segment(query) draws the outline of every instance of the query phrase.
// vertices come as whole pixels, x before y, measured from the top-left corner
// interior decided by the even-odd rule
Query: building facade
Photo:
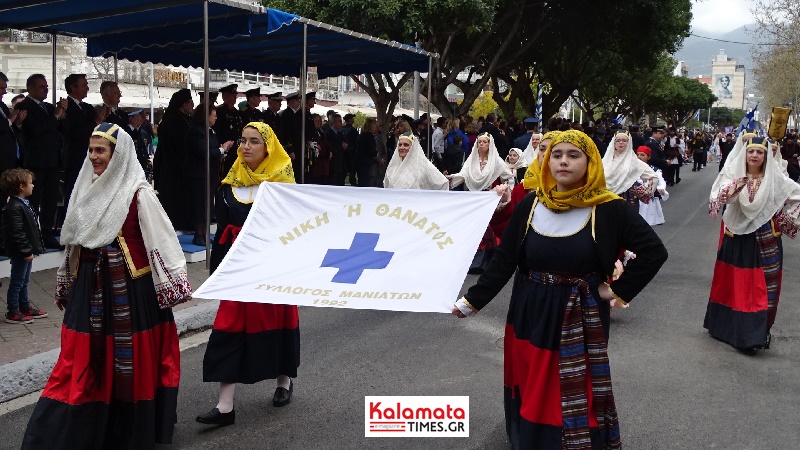
[[[746,95],[745,91],[746,85],[746,72],[744,64],[739,64],[737,60],[731,58],[726,54],[724,49],[721,49],[719,53],[714,59],[712,63],[711,90],[717,96],[718,100],[715,106],[733,108],[746,109],[745,99]]]

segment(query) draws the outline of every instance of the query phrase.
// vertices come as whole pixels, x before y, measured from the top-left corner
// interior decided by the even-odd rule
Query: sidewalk
[[[8,372],[34,372],[33,367],[50,366],[45,371],[49,374],[60,347],[60,333],[64,312],[59,310],[54,304],[54,296],[56,281],[56,268],[32,273],[29,288],[29,299],[34,306],[47,312],[49,317],[35,320],[33,324],[23,325],[0,322],[0,402],[9,399],[7,395],[1,395],[10,387],[6,385]],[[206,300],[193,300],[174,308],[179,332],[210,326],[216,309]],[[186,264],[188,275],[193,290],[197,288],[209,277],[204,262]],[[24,389],[29,392],[42,388],[46,377],[42,380],[44,373],[36,375],[30,374],[32,379],[27,384],[36,389]],[[2,312],[6,312],[6,298],[9,278],[1,278],[3,285],[0,289],[0,299],[2,299]],[[20,395],[27,393],[20,390]]]

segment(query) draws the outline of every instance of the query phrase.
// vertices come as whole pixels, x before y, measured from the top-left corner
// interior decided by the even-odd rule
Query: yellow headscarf
[[[541,185],[537,189],[537,198],[549,209],[556,212],[561,212],[580,207],[588,207],[621,198],[606,188],[605,182],[604,171],[600,154],[594,142],[585,133],[575,130],[570,130],[561,133],[552,140],[547,149],[540,169]],[[558,192],[556,188],[557,184],[550,170],[550,158],[553,147],[564,142],[571,143],[583,151],[588,156],[588,166],[586,176],[586,182],[582,187],[564,192]]]
[[[523,180],[523,188],[528,191],[536,190],[540,185],[541,173],[541,166],[539,163],[539,149],[534,149],[534,158],[526,170]],[[553,130],[555,131],[550,131],[540,136],[540,142],[557,137],[562,132]]]
[[[250,122],[244,128],[248,127],[256,129],[262,136],[266,145],[267,156],[255,171],[251,170],[243,159],[241,145],[237,150],[237,158],[227,175],[221,183],[230,185],[234,187],[242,187],[256,185],[266,181],[290,183],[296,183],[290,158],[283,148],[274,132],[269,125],[261,122]]]

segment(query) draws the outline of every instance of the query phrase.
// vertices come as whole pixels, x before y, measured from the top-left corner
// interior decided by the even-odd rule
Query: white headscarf
[[[87,154],[71,195],[61,233],[61,245],[79,245],[85,248],[100,248],[113,242],[126,219],[134,194],[140,189],[152,189],[147,181],[143,170],[137,158],[133,141],[127,132],[112,124],[103,123],[96,127],[92,136],[101,136],[116,144],[107,168],[102,174],[93,181],[94,175],[92,164]]]
[[[769,221],[775,214],[781,211],[787,201],[800,202],[800,185],[784,175],[780,165],[771,151],[765,149],[765,170],[759,187],[752,202],[749,201],[749,192],[747,188],[742,189],[739,194],[728,201],[722,218],[726,228],[736,235],[740,235],[752,233]],[[743,134],[734,147],[727,159],[712,188],[711,201],[717,201],[721,190],[729,186],[736,180],[747,177],[746,152],[748,145],[742,142]],[[791,221],[796,222],[800,208],[792,208],[794,215],[789,217]]]
[[[512,175],[508,169],[505,162],[500,156],[495,145],[493,137],[489,133],[485,133],[478,136],[474,144],[471,152],[459,173],[453,175],[451,179],[451,186],[454,187],[464,183],[469,191],[482,191],[490,188],[494,181],[499,178],[504,181],[511,179]],[[489,148],[487,156],[487,162],[482,172],[480,168],[480,158],[478,150],[478,140],[482,137],[486,137],[489,141]]]
[[[757,136],[753,133],[743,132],[736,140],[734,145],[727,157],[723,166],[713,184],[710,195],[710,201],[717,201],[722,188],[726,187],[736,178],[740,178],[746,175],[746,162],[743,166],[745,170],[742,175],[737,176],[733,168],[733,163],[734,159],[741,159],[745,161],[744,143],[751,138]]]
[[[518,169],[523,167],[527,167],[523,160],[523,150],[516,148],[511,148],[509,151],[509,156],[506,157],[506,166],[510,169]],[[509,162],[509,157],[513,151],[515,153],[519,156],[517,162],[513,164]]]
[[[627,133],[621,132],[612,138],[602,159],[607,188],[616,194],[620,194],[628,190],[640,179],[646,184],[650,184],[652,188],[649,193],[651,195],[657,184],[657,176],[650,166],[638,159],[636,155],[633,151],[632,140]],[[619,134],[623,134],[628,137],[626,149],[620,155],[616,155],[614,146],[616,138]]]
[[[538,136],[539,138],[539,142],[541,142],[543,135],[539,133],[533,133],[529,142],[521,158],[523,161],[523,167],[527,167],[531,165],[535,161],[538,159],[539,149],[539,144],[534,148],[532,144],[533,137]]]
[[[412,146],[404,159],[400,157],[396,149],[387,167],[384,179],[384,188],[397,189],[448,190],[448,180],[424,155],[418,139],[412,135],[401,135],[398,139],[398,146],[401,139],[411,140]]]

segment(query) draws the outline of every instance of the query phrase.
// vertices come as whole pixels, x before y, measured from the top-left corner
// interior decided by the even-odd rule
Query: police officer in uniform
[[[236,106],[237,92],[238,84],[232,84],[219,89],[222,96],[223,104],[217,108],[217,121],[213,128],[221,142],[231,141],[236,142],[240,139],[243,126],[241,114]],[[232,146],[233,151],[229,151],[224,158],[222,167],[221,178],[225,176],[232,166],[237,156],[237,154],[235,150],[237,146]]]
[[[279,138],[285,150],[292,160],[299,159],[299,154],[301,146],[301,129],[302,117],[300,96],[299,92],[293,92],[286,95],[287,107],[279,113],[282,134]]]
[[[280,141],[283,142],[279,111],[282,104],[283,97],[281,92],[277,92],[268,95],[268,109],[263,113],[264,117],[264,122],[268,124],[273,130]]]
[[[242,110],[242,116],[244,125],[251,122],[265,122],[264,117],[265,119],[264,113],[258,108],[261,102],[261,97],[260,88],[255,88],[247,91],[245,93],[247,101],[247,106],[243,112]]]

